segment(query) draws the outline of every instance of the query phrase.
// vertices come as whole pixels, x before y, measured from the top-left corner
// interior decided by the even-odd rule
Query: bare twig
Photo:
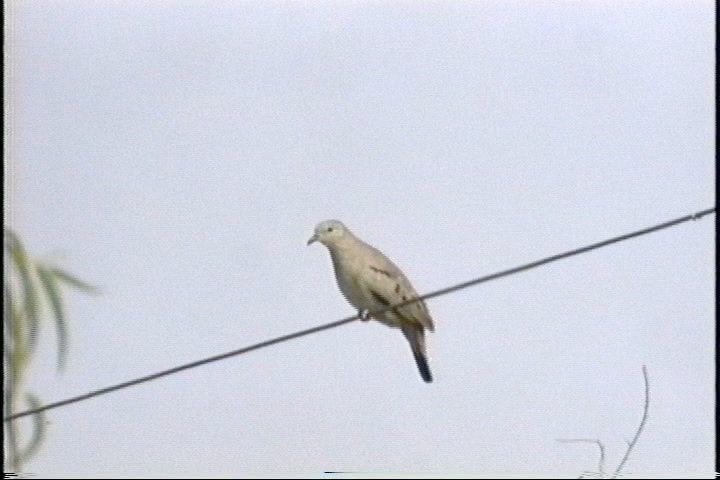
[[[618,465],[614,473],[610,478],[614,479],[620,476],[623,469],[644,428],[648,418],[650,395],[648,375],[646,366],[643,364],[642,369],[645,386],[645,398],[643,415],[639,426],[635,433],[634,438],[630,441],[626,441],[627,445],[626,451],[622,459]],[[602,478],[607,478],[604,470],[605,454],[605,448],[602,442],[598,439],[576,438],[578,439],[556,439],[556,441],[564,443],[593,443],[599,446],[600,452],[597,475],[591,474]],[[583,474],[578,478],[585,478]]]
[[[593,443],[599,446],[600,454],[598,465],[598,472],[600,477],[603,478],[605,475],[604,469],[605,455],[605,448],[602,442],[598,439],[584,439],[557,439],[556,441],[563,443]]]
[[[628,447],[624,456],[613,474],[612,478],[617,478],[621,473],[622,468],[625,466],[630,454],[637,442],[645,426],[648,416],[650,398],[649,383],[647,369],[644,364],[642,368],[645,385],[645,395],[644,410],[642,418],[638,428],[632,441],[628,442]]]

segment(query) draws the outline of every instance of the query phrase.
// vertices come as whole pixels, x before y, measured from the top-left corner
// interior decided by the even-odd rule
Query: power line
[[[340,326],[358,319],[358,314],[329,323],[278,337],[228,352],[189,363],[83,394],[55,402],[36,408],[20,412],[4,417],[4,422],[78,402],[128,387],[153,380],[182,371],[235,356],[307,335]],[[612,244],[668,228],[692,220],[697,220],[704,216],[716,212],[714,207],[659,224],[602,241],[583,247],[561,253],[519,266],[481,277],[432,292],[423,296],[390,306],[370,314],[377,314],[421,300],[433,298],[489,281],[514,274],[565,258],[580,254]]]

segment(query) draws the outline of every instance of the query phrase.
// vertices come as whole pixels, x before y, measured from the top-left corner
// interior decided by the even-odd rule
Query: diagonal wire
[[[329,323],[299,331],[189,363],[124,382],[120,383],[31,409],[14,413],[3,418],[5,422],[44,411],[75,403],[135,385],[151,381],[175,373],[243,354],[266,347],[349,323],[358,319],[358,314]],[[649,227],[602,241],[554,255],[532,262],[441,289],[370,313],[370,315],[377,314],[415,302],[440,296],[486,282],[541,266],[545,264],[600,248],[609,245],[654,232],[693,220],[697,220],[706,215],[714,213],[717,208],[713,207]]]

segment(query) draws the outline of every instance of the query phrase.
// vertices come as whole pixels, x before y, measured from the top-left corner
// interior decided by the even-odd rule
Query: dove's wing
[[[375,301],[385,306],[401,303],[419,296],[407,278],[399,268],[380,251],[368,245],[363,245],[364,252],[363,271],[361,275],[363,285]],[[431,331],[435,330],[433,322],[428,310],[423,301],[417,301],[393,310],[401,322],[419,324]]]

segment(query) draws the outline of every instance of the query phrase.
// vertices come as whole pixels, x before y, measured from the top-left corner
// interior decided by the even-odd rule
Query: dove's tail
[[[418,325],[403,325],[402,330],[410,344],[418,369],[423,380],[427,383],[433,382],[432,375],[428,364],[425,346],[424,331],[422,326]]]
[[[415,360],[421,376],[425,382],[429,383],[432,382],[432,375],[428,365],[427,360],[424,354],[414,352]]]

